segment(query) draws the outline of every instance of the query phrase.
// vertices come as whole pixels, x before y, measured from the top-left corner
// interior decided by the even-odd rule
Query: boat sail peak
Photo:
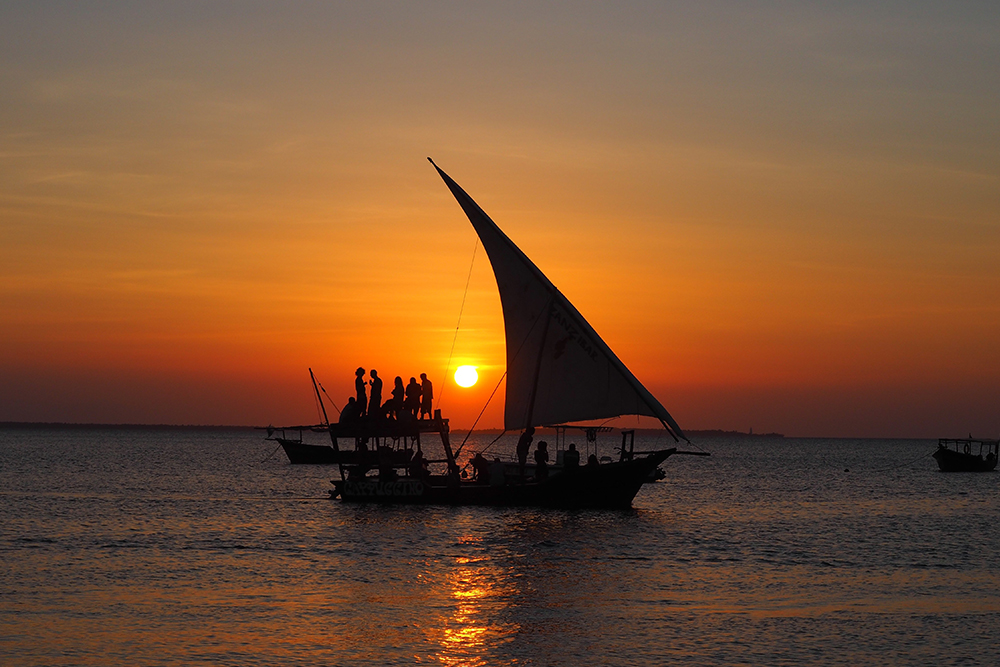
[[[644,415],[657,418],[674,438],[688,439],[666,409],[638,380],[569,301],[460,186],[428,158],[455,197],[476,231],[490,260],[499,289],[505,325],[507,374],[504,423],[507,430],[520,430],[532,426],[611,418],[623,415]]]

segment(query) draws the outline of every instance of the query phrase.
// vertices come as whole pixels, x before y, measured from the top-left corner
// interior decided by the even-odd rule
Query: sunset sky
[[[0,421],[265,425],[316,421],[309,366],[339,404],[351,394],[354,367],[377,368],[386,381],[428,373],[455,428],[470,426],[504,371],[503,320],[491,268],[468,221],[427,160],[431,155],[544,271],[685,429],[752,429],[804,436],[1000,437],[1000,5],[993,3],[810,3],[2,3],[0,19]],[[471,262],[471,280],[451,365],[477,365],[481,381],[465,390],[444,376]],[[502,387],[479,427],[502,424]]]

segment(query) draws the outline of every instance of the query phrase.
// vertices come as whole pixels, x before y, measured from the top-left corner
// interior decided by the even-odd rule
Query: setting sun
[[[464,365],[457,368],[454,375],[455,382],[462,387],[470,387],[476,384],[478,380],[478,373],[475,366]]]

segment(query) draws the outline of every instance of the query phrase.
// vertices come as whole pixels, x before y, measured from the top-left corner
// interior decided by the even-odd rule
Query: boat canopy
[[[507,430],[522,430],[526,427],[610,418],[622,415],[644,415],[658,418],[673,437],[687,438],[663,405],[642,385],[572,304],[490,218],[462,188],[435,164],[436,169],[472,223],[490,260],[499,289],[505,325],[507,376],[504,423]]]

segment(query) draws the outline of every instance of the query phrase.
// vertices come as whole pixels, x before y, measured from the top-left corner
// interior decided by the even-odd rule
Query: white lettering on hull
[[[424,493],[424,483],[418,480],[400,480],[389,482],[385,482],[374,480],[347,480],[344,485],[343,495],[350,497],[421,497]]]

